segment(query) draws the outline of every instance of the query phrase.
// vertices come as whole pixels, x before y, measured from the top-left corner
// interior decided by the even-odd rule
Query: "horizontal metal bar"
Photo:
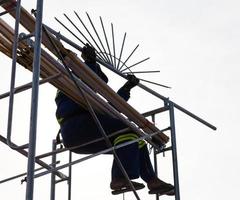
[[[217,130],[217,128],[211,124],[199,117],[185,109],[177,104],[173,102],[174,107],[178,109],[191,117],[205,125],[210,128],[214,130]]]
[[[39,159],[36,158],[35,161],[36,163],[45,168],[48,170],[52,169],[51,168],[50,166],[49,168],[49,165]],[[16,149],[17,153],[18,152],[26,157],[28,157],[28,152],[22,149]],[[60,178],[66,178],[67,176],[60,172],[56,171],[55,170],[56,175]],[[7,144],[7,139],[1,135],[0,136],[0,141],[4,143],[5,144]],[[16,144],[12,143],[13,146],[18,147]]]
[[[170,109],[168,108],[170,107],[166,106],[164,107],[163,107],[153,110],[146,112],[142,114],[145,118],[146,117],[153,115],[158,114],[162,112],[164,112]]]
[[[27,172],[26,172],[24,173],[23,173],[16,175],[12,177],[7,178],[0,181],[0,184],[5,183],[5,182],[13,180],[21,177],[27,175]],[[43,167],[41,167],[36,169],[35,168],[35,172],[39,171],[45,168]],[[55,164],[59,164],[61,162],[59,161],[55,162],[57,163],[53,163]],[[52,164],[50,164],[49,167],[51,167],[51,165],[54,165]]]
[[[141,140],[145,140],[146,139],[154,136],[162,132],[162,130],[155,132],[151,134],[140,137],[139,138],[132,141],[126,142],[113,147],[109,148],[106,149],[101,151],[94,154],[88,155],[90,156],[86,156],[83,158],[81,158],[70,163],[65,164],[50,170],[43,172],[40,173],[35,175],[34,178],[37,178],[50,173],[56,171],[54,170],[59,170],[67,167],[87,160],[100,155],[105,154],[112,151],[126,146],[132,144]]]
[[[29,89],[32,88],[32,82],[30,82],[28,83],[23,85],[15,88],[14,90],[14,94],[16,94]],[[40,80],[39,84],[43,84],[49,82],[54,79],[59,78],[59,76],[62,74],[60,73],[57,74],[44,79]],[[10,94],[10,92],[8,92],[0,95],[0,99],[2,99],[8,97]]]
[[[70,178],[66,178],[64,179],[56,180],[55,182],[56,184],[64,181],[68,181],[69,179]]]

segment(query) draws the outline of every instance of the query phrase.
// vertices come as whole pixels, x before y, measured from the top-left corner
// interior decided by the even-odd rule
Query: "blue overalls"
[[[55,101],[57,105],[56,116],[61,128],[61,133],[65,147],[72,147],[81,145],[103,137],[95,123],[91,115],[87,110],[76,103],[60,91],[58,91]],[[126,171],[130,179],[134,179],[141,176],[144,181],[152,179],[155,175],[149,156],[147,146],[143,140],[118,149],[117,148],[116,152]],[[123,122],[106,114],[102,114],[96,113],[97,116],[104,130],[107,135],[128,127]],[[76,153],[83,154],[95,153],[107,148],[106,142],[103,140],[77,148],[78,149],[71,150]],[[132,131],[128,132],[109,138],[113,146],[129,141],[137,139],[139,137]],[[109,78],[101,71],[100,66],[96,63],[86,63],[98,76],[107,83]],[[120,178],[124,177],[121,171],[118,167],[114,159],[112,167],[112,179]],[[130,91],[125,90],[123,87],[118,90],[118,94],[127,101],[130,97]]]

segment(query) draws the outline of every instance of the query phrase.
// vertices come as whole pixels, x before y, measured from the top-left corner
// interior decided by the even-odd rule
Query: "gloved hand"
[[[124,84],[123,88],[130,91],[131,89],[137,85],[138,85],[139,81],[139,79],[134,75],[132,75],[128,74],[127,77],[128,81]]]
[[[127,77],[128,81],[119,89],[117,93],[126,101],[128,101],[128,100],[130,97],[130,90],[134,87],[139,83],[139,79],[133,75],[127,75]]]
[[[96,53],[94,48],[92,47],[87,43],[86,44],[83,48],[82,51],[82,56],[81,54],[82,58],[86,61],[84,62],[88,62],[92,63],[96,62]]]

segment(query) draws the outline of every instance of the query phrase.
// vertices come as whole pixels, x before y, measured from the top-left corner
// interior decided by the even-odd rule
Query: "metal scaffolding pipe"
[[[14,104],[14,93],[16,74],[16,70],[17,56],[18,40],[19,28],[20,18],[21,4],[21,0],[18,0],[16,6],[16,12],[15,29],[13,45],[12,52],[12,68],[10,86],[10,91],[9,96],[10,94],[9,101],[8,117],[7,128],[7,143],[10,148],[15,149],[23,149],[28,147],[28,145],[27,144],[20,146],[16,146],[12,145],[11,137],[12,131],[13,110]]]
[[[29,82],[29,83],[22,85],[18,87],[14,88],[14,94],[16,94],[22,92],[31,88],[32,88],[32,82]],[[39,83],[39,85],[46,83],[47,83],[52,80],[58,78],[61,74],[62,73],[58,73],[58,74],[51,76],[45,79],[42,79]],[[2,99],[8,97],[10,94],[10,92],[5,92],[7,93],[4,93],[0,95],[0,99]]]
[[[52,172],[51,175],[51,179],[50,194],[50,200],[55,200],[55,191],[56,187],[54,186],[56,186],[55,181],[56,183],[56,178],[55,173]],[[52,156],[52,164],[53,170],[56,166],[55,162],[56,163],[57,156],[58,155],[54,154]],[[56,145],[57,147],[56,142],[56,140],[53,140],[52,143],[52,149],[53,151],[56,150]]]
[[[52,169],[51,168],[51,166],[37,158],[35,158],[35,162],[39,165],[43,167],[48,170]],[[28,157],[28,152],[26,150],[20,149],[16,149],[17,152],[25,156],[26,157]],[[59,178],[64,179],[67,177],[62,173],[57,171],[55,173]],[[1,135],[0,136],[0,141],[7,145],[7,139]],[[17,147],[17,145],[13,143],[12,145],[16,147]]]
[[[35,155],[36,147],[37,124],[38,99],[39,87],[40,66],[41,50],[42,30],[42,26],[43,4],[43,0],[37,0],[36,22],[35,25],[35,42],[34,47],[33,68],[33,85],[32,90],[31,111],[30,123],[29,140],[29,151],[27,177],[26,198],[26,200],[33,200],[34,180]]]
[[[102,27],[104,35],[108,50],[108,52],[110,56],[111,63],[114,67],[114,63],[112,58],[112,54],[110,49],[109,44],[106,33],[104,25],[101,17],[100,16],[100,20]]]
[[[113,50],[114,64],[113,65],[115,69],[116,67],[116,50],[115,45],[114,32],[114,28],[112,23],[111,22],[111,26],[112,38],[112,42],[113,48],[112,46]]]
[[[72,183],[72,166],[70,165],[68,169],[68,181],[67,179],[68,183],[68,200],[71,200],[72,192],[71,193]],[[73,162],[72,161],[72,153],[73,152],[69,151],[69,163]]]
[[[172,103],[170,103],[169,106],[170,123],[171,129],[171,134],[172,152],[172,158],[173,166],[174,184],[175,196],[175,200],[180,200],[179,180],[178,171],[178,166],[177,151],[176,136],[175,125],[174,108],[174,104]]]

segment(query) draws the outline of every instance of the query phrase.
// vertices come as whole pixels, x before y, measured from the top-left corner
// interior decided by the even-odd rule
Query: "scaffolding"
[[[60,41],[70,45],[78,51],[82,51],[82,47],[67,38],[61,34],[42,23],[43,4],[43,0],[37,0],[36,9],[31,12],[36,16],[34,17],[21,6],[21,0],[1,0],[0,4],[6,11],[2,12],[0,15],[11,14],[15,19],[15,26],[13,30],[4,20],[0,19],[0,51],[12,59],[12,71],[11,75],[10,92],[0,95],[0,100],[9,96],[9,103],[7,133],[7,137],[0,135],[0,141],[28,158],[28,162],[27,173],[17,175],[13,177],[0,181],[2,183],[26,175],[26,200],[33,200],[34,179],[41,176],[51,173],[51,190],[50,199],[55,200],[55,186],[57,182],[68,181],[68,200],[71,200],[71,189],[72,165],[74,165],[102,154],[111,152],[117,157],[114,152],[116,150],[139,140],[144,140],[154,147],[154,165],[157,174],[157,155],[166,151],[172,151],[172,160],[174,180],[175,196],[175,200],[180,200],[180,194],[178,174],[178,166],[174,111],[177,109],[186,114],[210,128],[216,131],[216,127],[207,122],[174,102],[140,83],[137,85],[147,92],[163,101],[163,107],[141,114],[120,98],[101,80],[73,53],[66,50]],[[95,113],[91,109],[99,112],[106,113],[117,118],[122,121],[139,135],[138,139],[134,141],[124,143],[113,147],[110,143],[108,148],[102,151],[84,157],[76,160],[72,159],[71,148],[57,148],[57,140],[52,140],[52,151],[36,156],[36,147],[38,99],[39,84],[49,83],[66,93],[70,97],[80,104],[88,107],[95,117]],[[29,140],[29,144],[17,145],[11,140],[13,108],[14,102],[14,95],[25,90],[32,87]],[[125,33],[122,45],[121,52],[118,59],[116,59],[115,48],[113,54],[110,50],[109,45],[102,51],[99,46],[101,54],[98,54],[97,62],[106,67],[123,78],[127,79],[127,75],[124,71],[148,59],[144,59],[124,69],[126,63],[138,46],[132,52],[126,60],[120,63],[126,34]],[[32,72],[32,82],[15,88],[16,64],[18,63],[22,65]],[[156,115],[165,112],[169,112],[169,126],[161,130],[154,125]],[[69,151],[69,163],[58,167],[57,154],[65,151]],[[125,176],[128,180],[131,186],[136,199],[140,199],[134,187],[125,172]],[[20,24],[30,32],[27,34],[19,34],[19,28]],[[51,164],[44,163],[41,159],[52,155],[52,160]],[[107,103],[93,91],[96,91],[114,105],[112,106]],[[59,57],[59,49],[67,54],[66,58]],[[68,175],[63,174],[60,170],[68,167]],[[114,36],[113,25],[111,25],[112,29],[112,39],[114,45]],[[100,17],[104,35],[106,36],[102,19]],[[170,138],[165,135],[165,131],[170,131]],[[109,141],[103,131],[103,140]],[[61,63],[57,61],[54,55],[61,58]],[[43,44],[51,53],[51,54],[42,48]],[[41,168],[35,169],[35,163],[39,164]],[[171,145],[167,148],[166,144],[171,139]],[[79,78],[69,71],[69,67],[76,74]],[[35,173],[41,169],[47,169],[43,172]],[[145,117],[152,117],[150,123]],[[125,171],[119,161],[119,165],[124,173]],[[119,113],[115,108],[121,111],[126,117]],[[70,19],[66,16],[69,22],[72,23]],[[90,89],[87,85],[94,86]],[[98,118],[94,119],[98,124]],[[58,20],[59,24],[65,25]],[[159,199],[158,194],[155,199]],[[106,37],[105,38],[108,45],[108,41]],[[59,180],[55,179],[59,176]]]

